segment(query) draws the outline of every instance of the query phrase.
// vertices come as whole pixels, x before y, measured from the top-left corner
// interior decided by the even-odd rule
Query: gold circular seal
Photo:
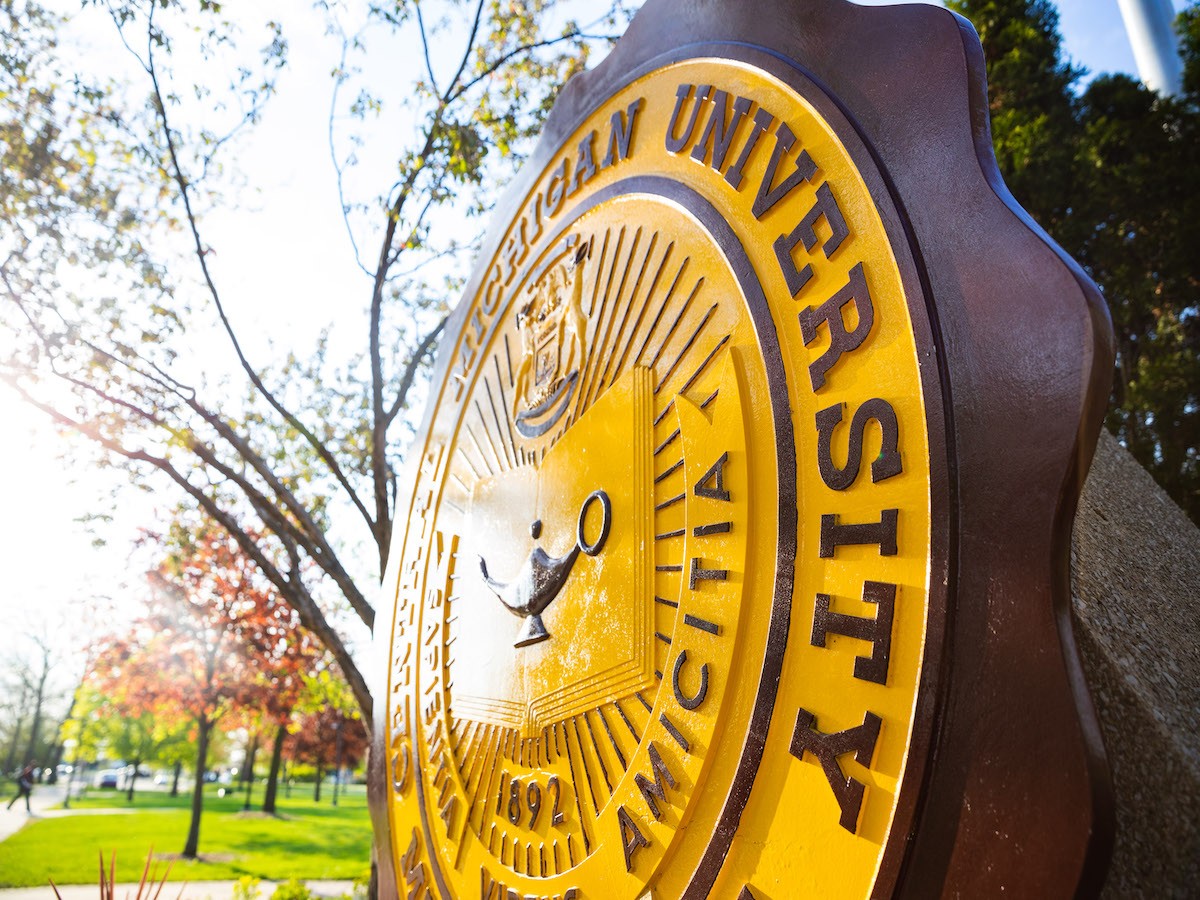
[[[406,530],[395,546],[386,715],[392,849],[400,895],[491,900],[641,900],[646,897],[866,897],[886,878],[894,832],[912,807],[905,799],[914,747],[925,745],[922,682],[930,649],[931,494],[930,355],[919,349],[911,311],[922,307],[911,256],[879,176],[842,118],[800,74],[746,53],[747,61],[682,57],[645,70],[586,117],[533,179],[463,303],[416,459]]]

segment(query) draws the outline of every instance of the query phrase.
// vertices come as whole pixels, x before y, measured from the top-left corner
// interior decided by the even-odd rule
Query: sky
[[[329,74],[338,57],[316,20],[292,17],[284,0],[264,0],[258,7],[279,11],[288,29],[292,62],[253,139],[239,146],[236,162],[246,184],[257,188],[239,196],[239,205],[210,215],[208,232],[221,238],[213,258],[215,274],[238,300],[232,311],[237,325],[249,337],[251,356],[271,354],[268,339],[277,347],[309,347],[322,327],[335,322],[335,339],[360,344],[367,277],[357,270],[346,236],[333,179],[328,142]],[[0,447],[3,513],[0,517],[0,618],[6,634],[44,629],[70,635],[92,597],[113,598],[116,620],[129,613],[140,584],[139,564],[128,551],[137,529],[161,512],[162,498],[132,491],[119,473],[95,470],[90,453],[59,435],[38,415],[0,388],[0,420],[5,438]],[[1118,71],[1137,74],[1116,0],[1060,0],[1061,28],[1069,56],[1092,73]],[[402,120],[382,120],[362,154],[380,154],[406,137]],[[380,65],[379,78],[403,83],[403,62],[390,55],[368,62],[367,77]],[[95,546],[96,534],[78,520],[95,513],[114,514],[113,524],[99,533],[105,545]],[[97,32],[96,55],[115,52]]]

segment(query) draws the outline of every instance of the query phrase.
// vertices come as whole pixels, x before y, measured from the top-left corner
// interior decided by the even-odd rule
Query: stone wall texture
[[[1104,430],[1077,513],[1072,549],[1075,632],[1106,747],[1115,796],[1116,834],[1112,863],[1103,898],[1198,898],[1200,889],[1200,532],[1127,452]]]

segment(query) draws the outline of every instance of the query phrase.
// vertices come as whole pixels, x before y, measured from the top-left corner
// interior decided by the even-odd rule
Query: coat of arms
[[[539,437],[554,426],[565,412],[574,393],[584,352],[584,318],[581,307],[583,284],[583,263],[589,250],[586,243],[568,250],[566,257],[552,264],[528,290],[529,298],[518,312],[516,321],[522,347],[522,356],[516,377],[513,415],[517,430],[527,438]]]

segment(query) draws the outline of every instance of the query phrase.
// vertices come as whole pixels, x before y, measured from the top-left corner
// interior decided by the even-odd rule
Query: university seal
[[[378,718],[376,809],[388,884],[406,897],[586,900],[893,896],[906,890],[906,866],[954,886],[961,835],[978,821],[948,806],[952,791],[970,790],[981,734],[956,734],[955,692],[989,673],[986,662],[959,684],[952,663],[972,650],[949,633],[963,599],[961,516],[977,522],[980,506],[961,497],[959,436],[934,278],[921,229],[873,128],[900,110],[853,112],[842,95],[872,73],[831,77],[861,55],[805,54],[829,34],[895,48],[878,28],[892,21],[937,47],[967,39],[943,10],[877,12],[830,1],[796,6],[797,45],[765,27],[780,6],[737,3],[676,23],[686,4],[649,3],[606,65],[566,91],[534,159],[512,191],[445,343],[426,425],[413,452],[380,639],[388,665]],[[954,151],[977,179],[982,166],[968,132]],[[1052,608],[1054,568],[1049,561],[1033,576]],[[971,635],[993,613],[973,606],[962,619]],[[1030,235],[1008,203],[992,191],[990,205]],[[947,747],[952,775],[935,774],[933,748]],[[1073,688],[1058,674],[1055,689],[1077,716]],[[1075,428],[1093,429],[1092,410],[1074,409]],[[1086,870],[1087,838],[1073,865],[1070,881]],[[1038,265],[1067,268],[1050,249]],[[1096,299],[1076,284],[1081,310]],[[1077,384],[1094,376],[1071,362]],[[1037,639],[1062,647],[1056,630]]]

